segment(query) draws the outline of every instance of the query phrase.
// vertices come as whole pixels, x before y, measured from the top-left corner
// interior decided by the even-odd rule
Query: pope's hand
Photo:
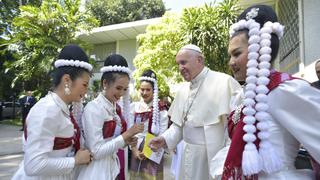
[[[150,140],[149,145],[149,146],[152,150],[153,151],[157,151],[161,148],[162,148],[166,147],[166,143],[164,138],[161,136],[157,137],[156,137]]]

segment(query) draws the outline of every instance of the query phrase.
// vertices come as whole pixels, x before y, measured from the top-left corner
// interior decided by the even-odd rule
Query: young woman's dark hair
[[[65,74],[69,75],[72,81],[81,76],[84,72],[91,73],[88,69],[81,67],[66,65],[67,66],[62,66],[54,69],[54,70],[52,74],[53,84],[53,88],[57,87],[60,84],[62,76]],[[63,48],[58,56],[56,61],[61,60],[71,60],[75,61],[77,60],[81,62],[82,61],[88,63],[89,61],[88,57],[82,48],[77,45],[71,44],[67,45]]]
[[[146,70],[142,73],[141,77],[146,77],[155,78],[153,79],[157,80],[156,74],[151,70]],[[140,80],[140,82],[147,81],[145,82],[151,83],[153,90],[154,88],[154,82],[146,80]]]
[[[125,58],[122,56],[118,54],[111,54],[105,59],[104,66],[117,66],[128,67],[128,64]],[[111,84],[115,82],[116,79],[122,76],[126,76],[130,79],[129,74],[125,73],[126,72],[116,71],[107,71],[109,72],[104,72],[101,78],[101,88],[103,84],[103,80],[106,80],[107,82],[107,84]]]

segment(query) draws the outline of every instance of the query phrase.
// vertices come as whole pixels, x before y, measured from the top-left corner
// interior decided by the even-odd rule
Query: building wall
[[[300,50],[299,29],[300,31],[299,24],[299,17],[298,4],[298,0],[282,0],[277,3],[278,11],[278,20],[281,24],[285,26],[284,32],[284,36],[280,40],[280,45],[279,49],[278,58],[279,67],[280,71],[285,72],[292,74],[299,72],[299,65],[301,61]]]
[[[304,36],[305,55],[304,60],[305,67],[306,66],[307,66],[314,62],[315,60],[320,58],[320,34],[319,36],[320,30],[320,13],[319,9],[320,5],[320,1],[318,0],[304,0],[302,1],[303,15]]]
[[[112,53],[116,53],[116,42],[111,42],[113,43],[95,44],[93,48],[93,49],[90,53],[90,57],[94,58],[96,61],[97,66],[95,67],[93,71],[93,75],[92,80],[100,80],[101,76],[100,69],[103,65],[105,59],[108,55]]]
[[[136,39],[131,39],[127,40],[120,40],[116,42],[100,44],[95,44],[93,49],[90,53],[90,56],[96,60],[97,65],[95,69],[93,71],[93,75],[90,82],[91,87],[92,87],[95,81],[100,81],[102,74],[100,73],[100,69],[103,65],[105,59],[109,54],[114,53],[120,54],[124,57],[125,57],[128,63],[130,69],[134,70],[133,61],[133,60],[137,53],[137,44]]]
[[[319,21],[320,17],[320,13],[319,9],[320,5],[320,0],[299,0],[299,5],[301,17],[300,29],[303,31],[301,41],[301,45],[302,49],[301,52],[301,56],[302,62],[300,66],[300,71],[296,74],[301,77],[302,77],[310,82],[317,80],[317,77],[315,71],[314,64],[316,60],[320,58],[320,38],[319,34],[320,30],[320,25]]]
[[[128,40],[121,40],[117,41],[117,53],[121,54],[124,58],[125,57],[128,63],[130,69],[135,69],[133,65],[133,60],[137,53],[137,44],[136,39],[130,39]]]

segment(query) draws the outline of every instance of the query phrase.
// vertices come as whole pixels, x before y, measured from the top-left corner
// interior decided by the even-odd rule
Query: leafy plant
[[[61,48],[66,44],[75,43],[80,44],[84,47],[88,47],[89,45],[76,39],[76,33],[87,31],[98,24],[98,22],[89,12],[82,12],[79,10],[80,4],[80,0],[44,0],[40,7],[28,5],[24,6],[20,6],[20,14],[13,19],[13,33],[9,42],[8,49],[17,56],[17,60],[12,62],[6,60],[5,65],[8,71],[13,70],[17,70],[16,76],[12,84],[12,88],[18,79],[26,81],[25,86],[32,86],[44,93],[50,88],[50,78],[49,73],[52,69],[52,64]]]
[[[134,74],[134,78],[138,79],[144,70],[151,69],[156,73],[158,81],[160,92],[160,96],[169,96],[169,87],[167,83],[168,81],[172,81],[170,78],[173,78],[173,81],[177,81],[181,81],[181,77],[178,76],[178,68],[175,62],[175,56],[178,49],[187,42],[182,39],[179,23],[180,16],[178,14],[174,13],[167,12],[162,18],[160,23],[148,26],[145,34],[142,34],[137,37],[138,41],[140,44],[137,54],[133,61],[136,70]],[[135,81],[138,82],[136,86],[139,86],[139,81]]]
[[[100,20],[100,26],[104,26],[108,25],[134,21],[153,18],[157,17],[161,17],[165,11],[165,7],[162,0],[116,0],[110,1],[112,0],[92,0],[87,4],[87,8],[91,11],[96,18]]]
[[[195,7],[184,9],[181,15],[169,13],[166,13],[162,18],[161,22],[147,27],[146,33],[138,36],[138,41],[140,45],[138,49],[138,53],[134,59],[134,65],[137,69],[134,75],[135,79],[138,79],[139,75],[146,69],[151,69],[155,71],[158,77],[162,96],[169,96],[169,84],[173,85],[183,80],[179,75],[178,68],[175,62],[175,56],[178,50],[184,45],[190,43],[197,45],[202,49],[208,67],[213,70],[229,73],[229,70],[227,64],[228,60],[228,56],[227,52],[229,36],[229,28],[236,18],[240,10],[236,0],[225,0],[219,3],[206,4],[202,7]]]

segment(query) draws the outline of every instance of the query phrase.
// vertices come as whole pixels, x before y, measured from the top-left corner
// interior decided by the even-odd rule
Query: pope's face
[[[246,77],[247,65],[248,58],[247,60],[248,54],[248,42],[247,37],[245,33],[240,33],[231,39],[229,43],[228,53],[230,56],[229,65],[233,73],[234,77],[237,81],[245,81]]]
[[[186,81],[190,81],[196,77],[201,71],[203,67],[203,64],[201,63],[200,56],[202,56],[198,53],[191,50],[190,50],[182,49],[184,50],[180,50],[176,56],[176,63],[178,64],[180,73]]]

